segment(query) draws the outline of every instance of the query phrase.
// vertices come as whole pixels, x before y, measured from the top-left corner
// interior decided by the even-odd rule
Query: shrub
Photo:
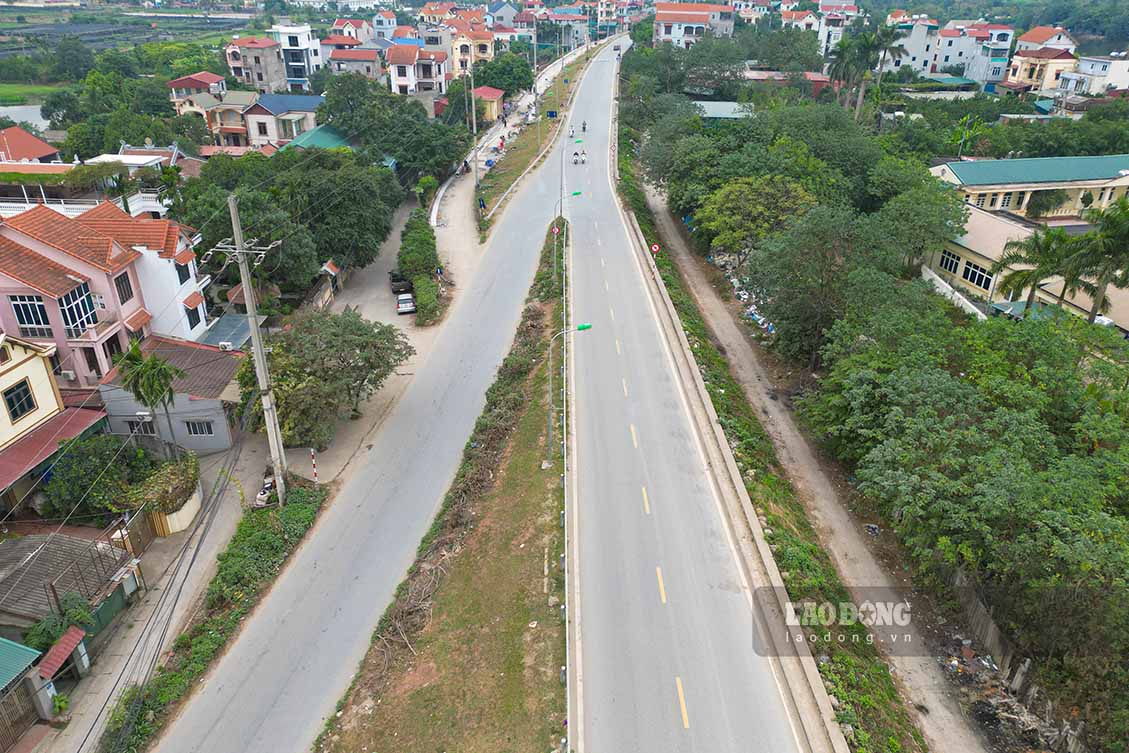
[[[424,326],[434,323],[439,319],[441,311],[438,295],[438,285],[430,275],[420,275],[412,279],[416,308],[416,324]]]
[[[47,517],[63,517],[72,513],[79,516],[88,516],[102,512],[109,513],[121,512],[129,508],[128,498],[130,486],[147,478],[153,466],[150,456],[140,447],[124,446],[120,438],[109,435],[98,435],[72,440],[64,445],[64,450],[54,468],[52,477],[44,489],[47,500],[42,513]]]
[[[162,464],[143,482],[129,490],[130,508],[138,509],[147,504],[153,509],[168,514],[178,512],[197,490],[199,477],[199,458],[193,453],[187,453],[181,458]]]
[[[55,715],[58,716],[66,714],[69,709],[70,702],[68,694],[62,693],[57,693],[53,698],[53,710]]]
[[[406,278],[413,279],[418,276],[433,274],[439,265],[435,235],[424,210],[416,209],[411,214],[401,234],[401,244],[398,256],[398,265],[400,273]]]
[[[60,597],[62,614],[51,614],[41,620],[30,628],[24,636],[23,644],[42,652],[47,651],[73,624],[88,630],[94,626],[95,621],[88,602],[79,593],[67,592]]]
[[[414,190],[421,206],[427,206],[436,192],[439,186],[438,180],[434,176],[426,175],[419,179]]]

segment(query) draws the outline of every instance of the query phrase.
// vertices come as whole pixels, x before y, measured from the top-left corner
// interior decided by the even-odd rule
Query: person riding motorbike
[[[586,120],[582,122],[582,132],[586,132],[586,125],[587,127]]]
[[[586,150],[581,152],[581,162],[582,164],[586,164],[587,156]]]
[[[573,156],[573,163],[574,165],[578,163],[579,157],[579,153],[574,151]]]
[[[570,126],[569,133],[569,138],[574,137],[574,127]]]

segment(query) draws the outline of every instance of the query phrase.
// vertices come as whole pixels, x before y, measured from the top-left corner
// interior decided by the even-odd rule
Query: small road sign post
[[[656,243],[655,243],[650,246],[650,249],[653,255],[657,255],[660,250],[660,245]]]

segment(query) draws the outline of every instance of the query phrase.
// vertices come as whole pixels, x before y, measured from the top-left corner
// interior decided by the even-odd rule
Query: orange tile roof
[[[419,50],[419,59],[424,60],[432,60],[438,62],[446,61],[448,57],[447,52],[442,51]]]
[[[277,41],[269,38],[257,37],[236,38],[232,43],[239,47],[264,49],[280,45]]]
[[[198,291],[194,291],[182,301],[185,308],[197,308],[200,304],[204,302],[204,296]]]
[[[727,5],[703,3],[660,2],[659,2],[655,2],[655,9],[659,11],[696,12],[732,12],[734,7]]]
[[[389,48],[386,53],[386,59],[390,65],[414,65],[420,50],[416,45],[397,44]]]
[[[351,24],[355,27],[362,27],[365,25],[372,25],[367,21],[362,19],[340,18],[336,18],[333,24],[333,28],[342,28],[348,24]]]
[[[59,298],[76,287],[80,281],[87,281],[89,278],[65,267],[6,237],[0,235],[0,273],[53,298]]]
[[[417,31],[414,27],[405,25],[398,25],[393,31],[393,38],[413,38],[417,36]]]
[[[16,125],[0,130],[0,160],[20,161],[25,160],[36,160],[57,154],[58,149]]]
[[[122,248],[111,238],[43,205],[39,205],[6,220],[4,224],[25,235],[105,271],[115,272],[141,256],[138,252]]]
[[[330,35],[320,40],[321,45],[335,45],[358,46],[361,44],[360,40],[355,38],[343,35]]]
[[[489,101],[498,100],[504,96],[505,91],[488,86],[479,86],[473,90],[473,94],[478,98]]]
[[[144,308],[140,308],[129,316],[124,323],[127,329],[133,332],[138,332],[147,324],[152,320],[152,314]]]
[[[128,248],[139,246],[158,251],[161,258],[172,258],[176,255],[182,227],[173,221],[132,217],[111,202],[103,202],[94,208],[83,213],[74,219],[87,227],[112,238],[120,244]]]
[[[62,174],[70,171],[75,165],[67,163],[12,162],[6,162],[0,161],[0,173],[12,173],[32,175],[35,174]]]
[[[1042,44],[1056,35],[1060,33],[1065,33],[1065,29],[1060,27],[1044,26],[1038,26],[1031,29],[1019,37],[1018,41]]]
[[[181,88],[187,85],[191,85],[195,87],[207,89],[211,85],[224,81],[224,77],[208,71],[202,71],[197,73],[186,75],[168,82],[169,88]]]
[[[378,52],[374,49],[351,49],[347,50],[335,49],[330,54],[330,60],[357,61],[364,61],[375,62],[378,58]]]

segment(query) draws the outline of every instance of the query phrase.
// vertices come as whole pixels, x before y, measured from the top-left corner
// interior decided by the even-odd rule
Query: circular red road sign
[[[650,249],[653,254],[657,254],[660,250],[660,245],[656,243],[651,245]]]
[[[560,228],[557,226],[553,226],[552,231],[554,235],[558,235],[560,232]]]

